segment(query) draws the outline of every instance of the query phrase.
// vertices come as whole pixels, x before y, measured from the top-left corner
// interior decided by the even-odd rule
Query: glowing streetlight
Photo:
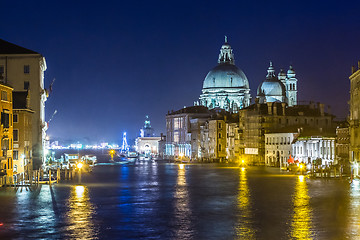
[[[83,163],[80,162],[77,164],[77,168],[80,169],[83,167]]]
[[[112,161],[115,154],[115,150],[113,149],[112,148],[109,152],[109,153],[111,157],[111,159]]]

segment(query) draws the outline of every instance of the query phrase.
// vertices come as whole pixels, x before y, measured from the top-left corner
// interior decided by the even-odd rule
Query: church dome
[[[208,72],[203,83],[202,93],[199,98],[199,104],[208,107],[209,109],[220,108],[230,112],[236,113],[239,109],[249,106],[251,97],[250,94],[249,83],[247,78],[243,71],[238,68],[235,64],[233,51],[230,45],[227,41],[227,37],[225,35],[225,43],[222,45],[218,59],[218,65]]]
[[[286,97],[286,90],[284,85],[275,75],[275,71],[272,65],[272,62],[270,62],[270,66],[268,69],[268,73],[265,80],[260,84],[257,90],[257,96],[260,97],[265,96],[267,100],[267,102],[275,102],[281,99]]]
[[[233,64],[223,63],[224,64],[220,64],[211,70],[207,75],[204,81],[203,85],[203,89],[214,88],[249,88],[249,85],[248,80],[246,76],[243,72],[243,71],[238,68],[234,65]]]

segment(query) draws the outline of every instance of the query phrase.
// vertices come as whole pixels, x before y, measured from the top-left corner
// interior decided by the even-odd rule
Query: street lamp
[[[112,148],[109,152],[109,153],[111,157],[112,162],[113,160],[113,158],[115,154],[115,150],[113,149]]]
[[[79,169],[79,183],[81,183],[81,170],[83,166],[83,164],[84,163],[80,162],[77,164],[77,168]]]

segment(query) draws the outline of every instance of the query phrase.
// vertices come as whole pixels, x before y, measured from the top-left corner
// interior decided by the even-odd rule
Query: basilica
[[[207,74],[203,83],[203,89],[198,101],[194,102],[194,105],[199,105],[207,107],[210,109],[218,108],[223,109],[229,112],[236,113],[241,109],[249,106],[251,98],[250,91],[249,82],[244,72],[235,65],[234,53],[225,35],[225,41],[220,50],[218,61],[218,65],[211,70]],[[258,86],[256,100],[261,103],[274,102],[283,102],[290,106],[297,105],[297,84],[296,73],[291,65],[289,69],[286,73],[281,69],[277,77],[272,63],[271,61],[264,81]]]

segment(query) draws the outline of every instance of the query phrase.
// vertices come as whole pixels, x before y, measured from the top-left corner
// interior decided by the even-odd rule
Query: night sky
[[[48,121],[54,110],[58,111],[50,124],[48,133],[52,139],[105,141],[121,143],[122,132],[127,131],[130,138],[136,138],[143,123],[148,114],[156,133],[165,132],[165,116],[169,110],[176,110],[185,106],[191,106],[201,93],[203,80],[210,69],[217,65],[218,54],[225,35],[234,50],[236,65],[243,70],[249,80],[253,101],[259,84],[264,80],[269,61],[273,61],[277,74],[280,68],[287,70],[289,65],[293,64],[298,80],[298,101],[319,101],[332,106],[332,111],[339,119],[348,116],[349,78],[351,68],[360,58],[360,1],[152,1],[37,1],[2,1],[0,19],[0,38],[38,52],[45,56],[48,68],[45,74],[45,85],[49,86],[53,78],[56,78],[52,94],[46,103],[46,116]]]

